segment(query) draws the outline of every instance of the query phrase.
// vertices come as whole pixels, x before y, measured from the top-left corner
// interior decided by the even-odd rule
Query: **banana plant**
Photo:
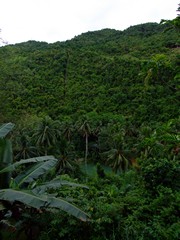
[[[9,133],[10,133],[14,126],[14,124],[12,123],[8,123],[6,124],[2,124],[4,125],[0,126],[0,170],[5,167],[9,166],[12,162],[13,161],[12,154],[12,147],[11,142],[8,137]],[[10,181],[11,176],[9,172],[6,172],[1,175],[0,176],[0,189],[9,187]]]
[[[62,199],[53,197],[49,194],[47,192],[48,189],[54,189],[59,188],[64,185],[67,185],[77,187],[83,187],[88,188],[80,184],[76,184],[70,183],[66,181],[57,180],[53,180],[49,182],[40,185],[36,185],[36,180],[45,175],[49,171],[53,169],[59,161],[52,156],[44,156],[42,157],[33,158],[25,160],[22,160],[11,165],[1,170],[0,169],[0,174],[8,172],[14,171],[21,165],[33,163],[34,164],[21,173],[11,181],[11,188],[3,189],[0,190],[0,200],[3,200],[12,202],[17,201],[27,205],[28,206],[33,207],[39,209],[54,208],[58,208],[67,212],[68,213],[73,215],[83,221],[87,221],[87,215],[77,207]]]
[[[71,183],[57,179],[47,182],[42,183],[45,178],[46,174],[53,170],[56,166],[58,161],[54,156],[45,156],[27,159],[12,163],[12,148],[10,144],[10,140],[5,139],[14,126],[13,124],[5,124],[0,127],[0,176],[5,176],[8,174],[8,181],[3,177],[0,183],[0,201],[8,210],[4,212],[10,211],[13,216],[12,207],[16,206],[16,211],[23,207],[23,211],[30,208],[43,212],[50,211],[53,209],[59,209],[64,211],[69,214],[74,216],[79,219],[83,221],[88,221],[88,215],[83,211],[71,203],[63,199],[48,193],[48,189],[54,189],[59,188],[64,185],[68,185],[72,187],[88,187],[78,184]],[[16,177],[12,178],[11,173],[17,170],[20,166],[25,166],[25,170],[20,172]],[[41,180],[41,184],[38,185],[39,178]],[[3,222],[7,219],[0,219],[0,223],[2,220]],[[3,181],[7,182],[5,185]]]

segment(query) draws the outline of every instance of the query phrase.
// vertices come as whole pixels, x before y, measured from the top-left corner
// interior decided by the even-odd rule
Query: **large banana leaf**
[[[48,196],[49,195],[42,195],[38,196],[31,193],[32,192],[19,191],[11,189],[2,189],[4,190],[0,190],[0,200],[3,200],[12,202],[17,201],[22,203],[28,206],[38,209],[43,209],[48,210],[48,208],[55,208],[60,209],[82,220],[82,221],[86,221],[88,220],[88,216],[83,211],[79,209],[75,206],[62,199],[57,198]]]
[[[13,123],[6,123],[0,126],[0,138],[2,138],[6,137],[7,134],[13,129],[14,125]]]
[[[63,180],[52,180],[52,181],[45,183],[41,185],[39,185],[31,191],[33,191],[33,193],[38,194],[42,194],[47,193],[45,192],[49,189],[55,189],[59,188],[63,186],[78,187],[89,189],[87,186],[80,184],[73,183]]]
[[[45,198],[43,199],[40,197],[36,196],[24,191],[20,191],[11,189],[3,189],[1,190],[0,191],[0,200],[5,200],[11,202],[18,201],[27,205],[38,209],[47,205],[47,200]]]
[[[70,214],[83,221],[87,221],[88,219],[88,217],[86,213],[75,206],[62,199],[53,197],[49,197],[48,200],[49,201],[48,206],[50,208],[57,208],[62,210]]]
[[[32,166],[29,170],[27,170],[21,174],[18,175],[14,180],[17,185],[20,186],[24,183],[30,183],[35,180],[39,177],[51,170],[57,163],[58,160],[56,159],[52,159],[44,162],[41,162]]]
[[[11,142],[7,139],[1,139],[0,137],[0,164],[3,163],[5,168],[5,166],[8,166],[6,165],[12,163],[13,158],[12,151],[12,147]],[[3,165],[2,168],[0,165],[0,169],[2,169]]]
[[[5,168],[9,166],[11,163],[13,159],[12,158],[12,149],[11,142],[7,139],[1,139],[0,137],[0,170]],[[8,188],[10,183],[11,174],[9,173],[4,173],[0,175],[0,188]]]
[[[23,164],[33,163],[37,163],[44,162],[49,160],[53,160],[55,159],[54,156],[40,156],[42,157],[37,157],[26,159],[24,161],[24,159],[14,163],[7,167],[1,170],[0,169],[0,174],[6,172],[10,172],[16,170],[16,168]]]

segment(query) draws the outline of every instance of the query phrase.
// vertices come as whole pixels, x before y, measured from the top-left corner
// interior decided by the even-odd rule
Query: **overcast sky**
[[[172,19],[176,17],[179,0],[0,0],[0,22],[1,36],[10,43],[15,43],[24,42],[29,40],[44,41],[49,42],[64,41],[72,38],[84,32],[104,29],[105,28],[110,28],[118,30],[123,30],[133,25],[150,22],[159,22],[163,19]]]

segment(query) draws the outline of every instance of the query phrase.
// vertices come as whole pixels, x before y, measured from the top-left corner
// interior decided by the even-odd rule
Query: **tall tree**
[[[52,147],[56,144],[57,140],[60,135],[60,122],[55,120],[55,121],[50,118],[49,116],[45,116],[42,120],[43,121],[39,122],[35,130],[35,134],[34,132],[33,137],[34,138],[36,143],[43,151],[45,155],[47,155],[50,148],[51,147]]]
[[[161,23],[165,23],[169,25],[170,27],[167,29],[169,30],[173,28],[177,29],[179,32],[180,28],[180,13],[179,15],[180,9],[180,4],[178,4],[178,6],[177,13],[178,11],[177,17],[172,20],[166,20],[162,19],[161,22]]]
[[[80,120],[82,121],[77,122],[77,127],[78,131],[83,137],[84,139],[85,137],[85,154],[84,158],[85,162],[86,174],[87,172],[87,160],[88,156],[89,142],[89,137],[92,132],[92,129],[91,129],[89,121],[86,119],[84,120]]]
[[[67,50],[65,59],[63,65],[63,81],[64,79],[63,86],[64,84],[63,89],[64,101],[65,101],[67,90],[68,75],[69,60],[70,56],[69,51]]]
[[[17,137],[16,140],[16,146],[14,150],[15,159],[18,160],[30,158],[40,155],[38,153],[38,148],[34,146],[32,142],[31,137],[29,137],[25,131],[21,131]]]

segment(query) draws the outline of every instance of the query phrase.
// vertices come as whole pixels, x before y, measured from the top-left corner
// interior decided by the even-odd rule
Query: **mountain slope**
[[[54,118],[60,116],[70,115],[75,117],[79,114],[86,113],[93,111],[99,114],[109,112],[116,114],[121,114],[129,118],[136,122],[153,121],[157,120],[162,121],[176,117],[178,112],[177,92],[178,76],[178,53],[179,37],[177,32],[173,30],[166,32],[166,25],[160,25],[156,23],[147,23],[128,28],[124,31],[118,31],[111,29],[105,29],[98,31],[84,33],[68,41],[49,44],[42,42],[31,41],[19,44],[6,46],[0,48],[0,93],[1,120],[7,119],[12,120],[17,119],[26,113],[35,114],[47,114]]]

